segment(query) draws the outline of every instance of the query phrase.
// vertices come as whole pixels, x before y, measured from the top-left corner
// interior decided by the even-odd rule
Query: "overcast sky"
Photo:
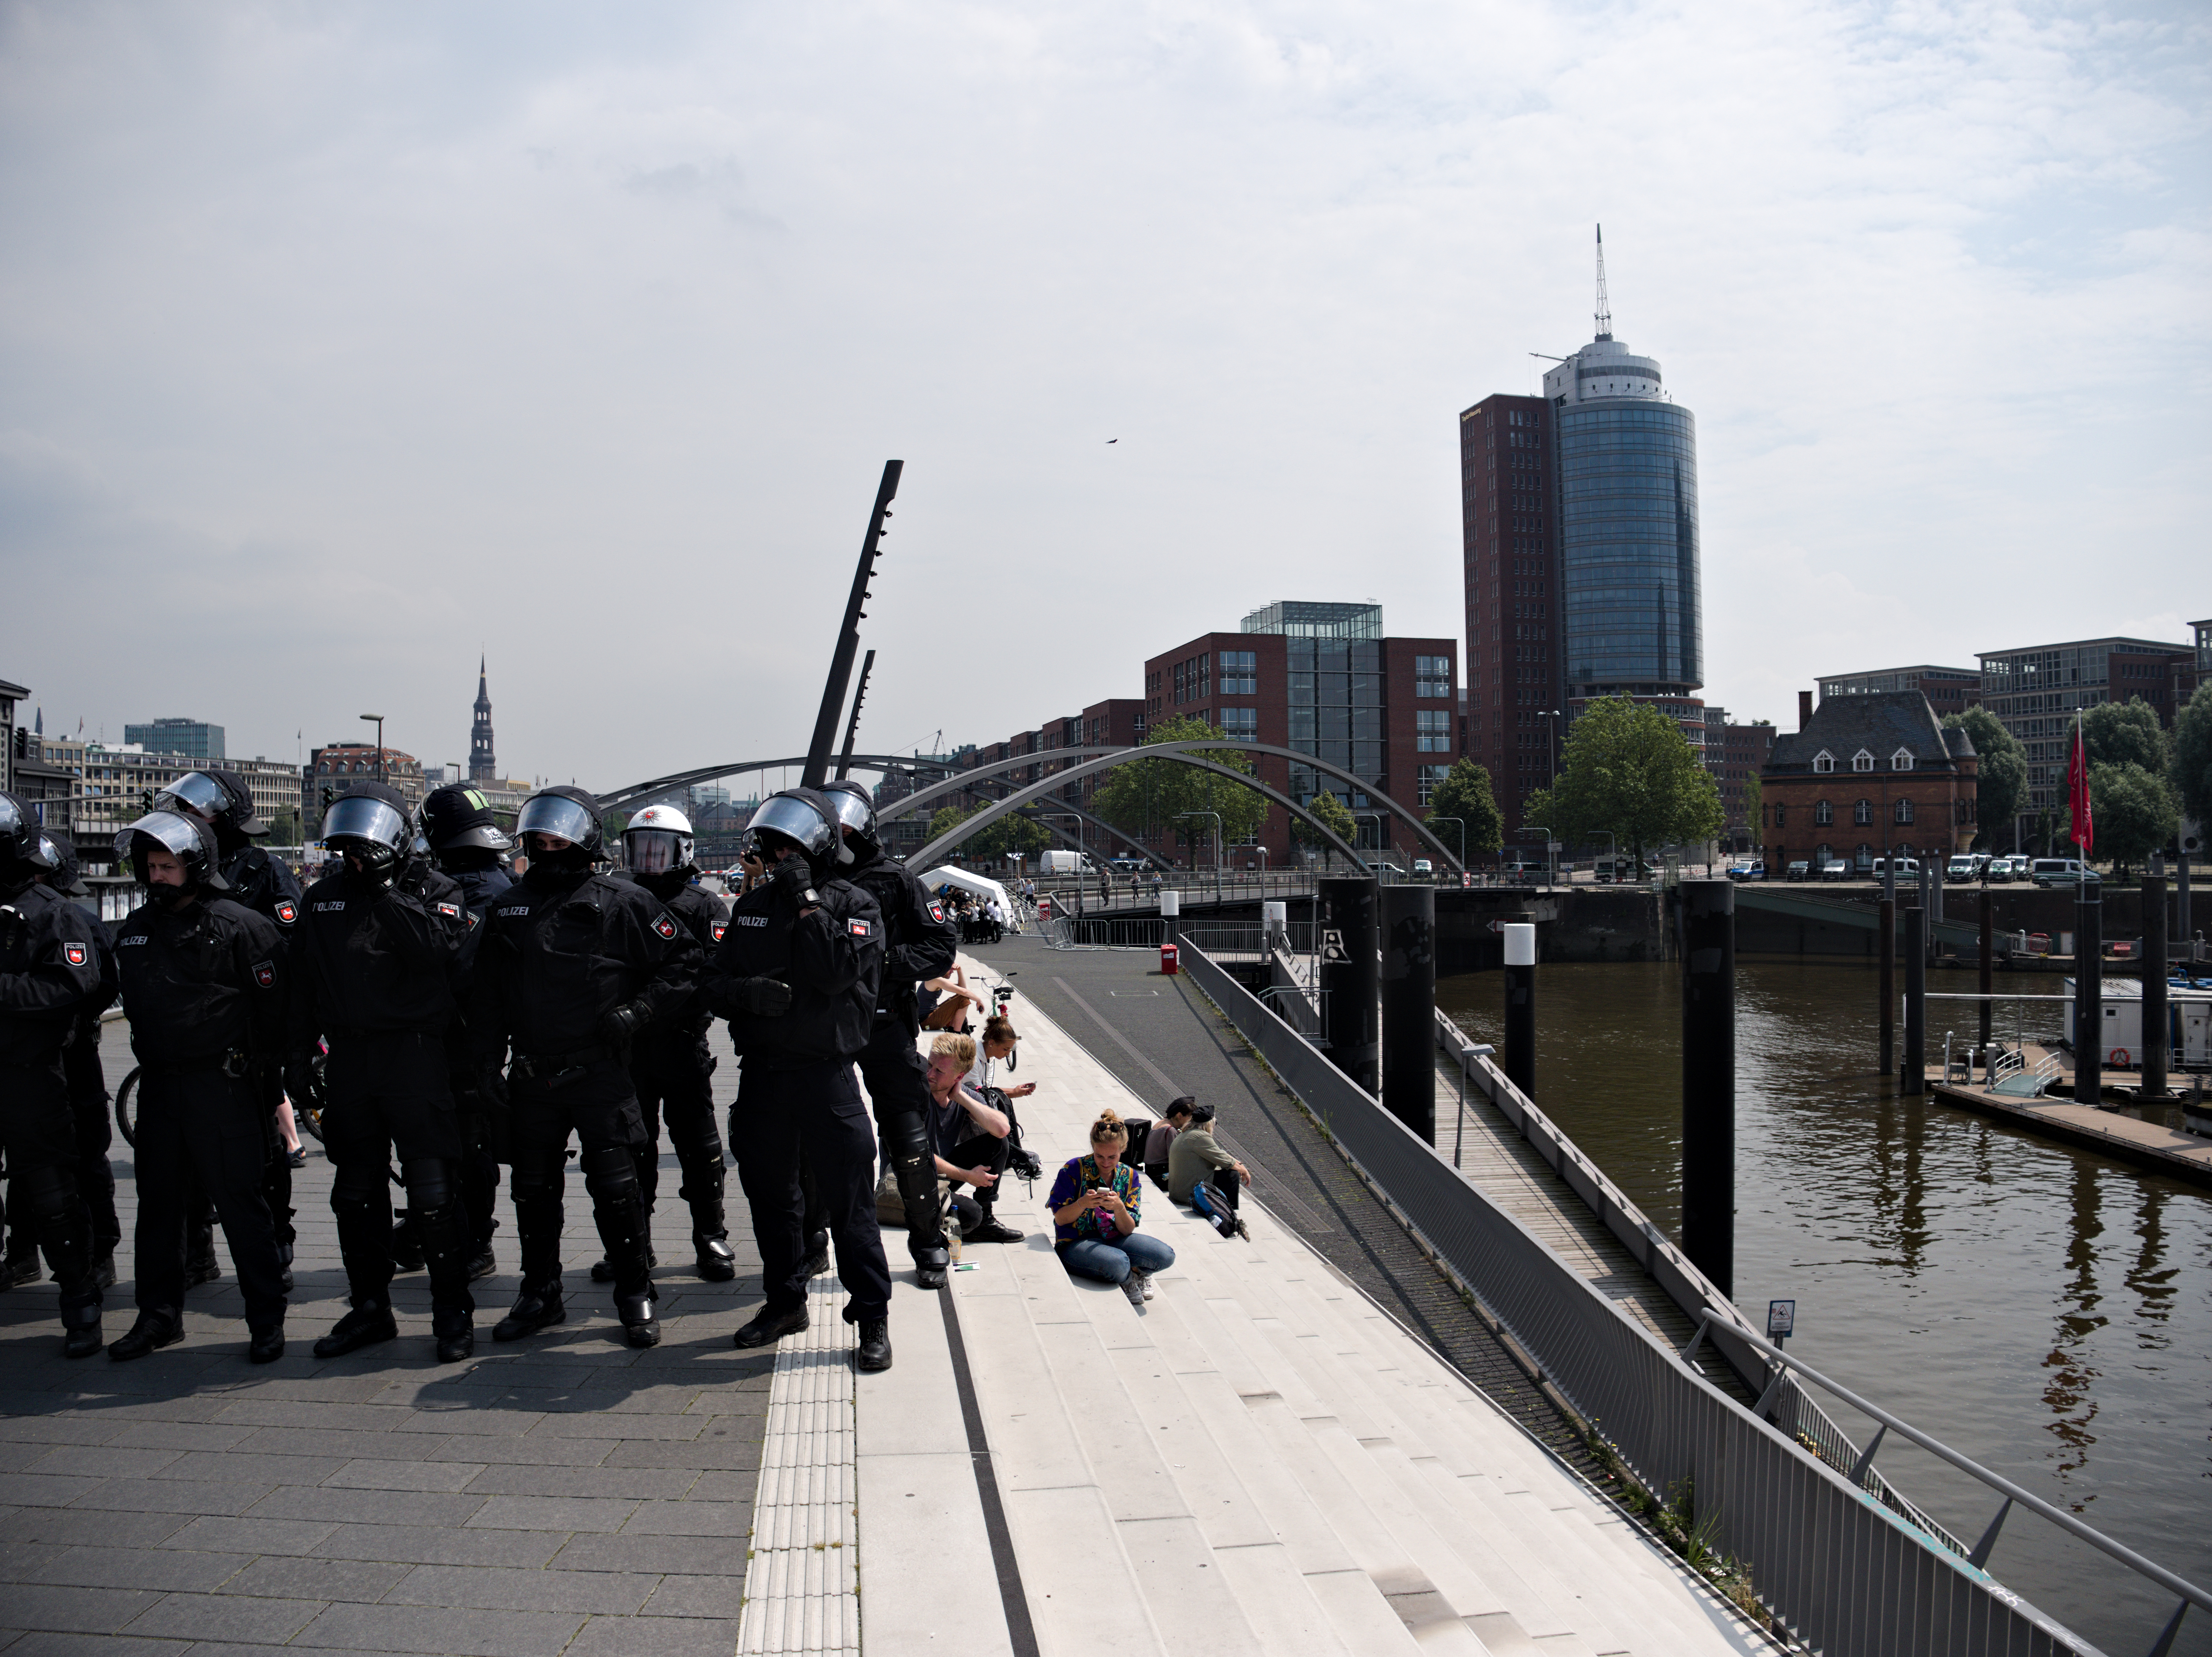
[[[0,3],[0,677],[28,684],[51,731],[181,713],[226,725],[232,753],[287,757],[384,712],[388,741],[428,761],[465,760],[479,648],[489,652],[502,769],[607,788],[690,764],[803,750],[872,491],[887,456],[907,468],[865,640],[882,651],[862,747],[986,741],[1139,687],[1143,659],[1277,598],[1380,601],[1393,633],[1462,634],[1456,411],[1589,338],[1592,222],[1605,223],[1616,335],[1654,356],[1699,424],[1708,698],[1788,725],[1812,676],[2114,631],[2175,639],[2212,609],[2208,524],[2208,45],[2201,7],[1711,3],[691,5]]]

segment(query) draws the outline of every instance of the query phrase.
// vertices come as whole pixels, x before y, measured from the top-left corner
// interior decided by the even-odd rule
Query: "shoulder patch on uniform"
[[[865,938],[872,935],[872,928],[870,923],[864,920],[854,919],[848,921],[848,930],[853,935]]]
[[[65,941],[64,950],[65,960],[70,967],[81,967],[86,964],[89,955],[89,947],[82,942]]]
[[[473,930],[479,925],[480,917],[475,912],[469,912],[465,917],[465,925],[468,929]]]
[[[941,924],[945,919],[941,903],[933,900],[928,903],[928,910],[933,921]]]
[[[436,905],[439,912],[448,918],[459,919],[461,913],[460,907],[454,903],[441,901]]]
[[[252,970],[256,983],[265,989],[273,987],[276,979],[273,961],[254,964]]]
[[[289,900],[279,901],[275,908],[275,917],[282,925],[289,926],[295,922],[299,913],[296,904]]]
[[[719,944],[723,938],[727,929],[727,923],[724,921],[711,922],[712,935],[714,941]]]
[[[664,914],[653,920],[653,929],[665,939],[673,939],[678,932],[674,920]]]

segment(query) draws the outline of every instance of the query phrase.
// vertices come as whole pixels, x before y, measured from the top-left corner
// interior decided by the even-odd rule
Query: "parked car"
[[[1903,857],[1893,859],[1876,859],[1872,865],[1871,877],[1878,883],[1886,877],[1886,865],[1892,862],[1895,864],[1895,873],[1898,882],[1917,881],[1920,874],[1920,864],[1917,859]]]
[[[1726,871],[1727,878],[1738,882],[1765,878],[1765,870],[1763,862],[1746,860],[1730,865]]]
[[[1808,878],[1810,871],[1809,861],[1802,859],[1790,862],[1785,870],[1785,879],[1792,881],[1802,881]]]
[[[2008,883],[2024,875],[2027,860],[2025,857],[2008,856],[1993,857],[1987,870],[1987,878],[1992,882]]]
[[[1944,877],[1948,881],[1964,882],[1976,880],[1988,859],[1973,854],[1960,854],[1952,856],[1946,864]]]
[[[2076,859],[2035,859],[2030,864],[2029,877],[2037,888],[2048,888],[2061,885],[2100,884],[2100,877],[2093,868],[2088,868]]]
[[[1431,860],[1425,859],[1415,859],[1412,865],[1412,873],[1416,879],[1431,879],[1435,871]]]
[[[1851,878],[1854,872],[1853,866],[1849,860],[1831,859],[1823,863],[1817,877],[1823,882],[1841,882]]]

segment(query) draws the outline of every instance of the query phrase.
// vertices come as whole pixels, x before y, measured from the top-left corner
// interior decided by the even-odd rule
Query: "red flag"
[[[2076,731],[2067,775],[2072,822],[2071,837],[2086,859],[2093,854],[2094,836],[2087,765],[2080,716],[2078,713]]]

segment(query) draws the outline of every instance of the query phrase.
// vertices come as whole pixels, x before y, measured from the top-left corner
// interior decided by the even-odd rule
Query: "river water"
[[[1760,962],[1739,963],[1735,1299],[1757,1326],[1771,1297],[1797,1302],[1791,1354],[2185,1577],[2212,1583],[2212,1193],[2028,1135],[1929,1098],[1905,1099],[1877,1071],[1875,974],[1856,964]],[[1680,1240],[1680,968],[1670,964],[1551,964],[1538,968],[1537,1102],[1656,1223]],[[2000,1580],[2115,1657],[2148,1650],[2174,1600],[2042,1520],[2014,1511],[1989,1567]],[[1954,1469],[1891,1439],[1879,1463],[1898,1486],[1969,1543],[1981,1535],[2000,1500]],[[1492,972],[1440,980],[1437,1004],[1478,1040],[1502,1040],[1502,975]],[[1972,1032],[1973,1005],[1930,1003],[1931,1058],[1947,1029]],[[2212,1613],[2191,1610],[2174,1651],[2212,1654]],[[1844,1405],[1830,1411],[1862,1446],[1871,1429]],[[2028,1037],[2057,1033],[2049,1017],[2026,1020]]]

